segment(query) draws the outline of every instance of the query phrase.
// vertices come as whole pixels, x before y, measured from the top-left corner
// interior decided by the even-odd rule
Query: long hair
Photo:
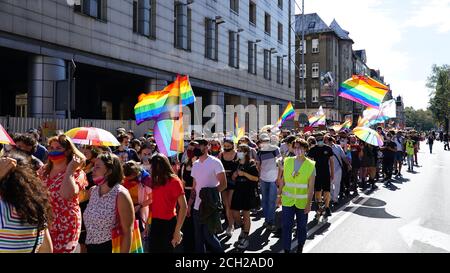
[[[114,154],[110,153],[106,152],[108,153],[103,153],[98,156],[97,159],[102,161],[105,165],[107,169],[111,171],[111,173],[105,177],[107,182],[108,187],[113,188],[116,184],[121,184],[124,178],[124,175],[123,168],[120,161],[119,157]]]
[[[153,187],[164,186],[170,178],[176,178],[178,177],[175,173],[170,163],[168,158],[164,155],[159,153],[152,157],[151,161],[152,173],[151,172],[152,180],[152,185]]]
[[[8,174],[4,179],[0,181],[0,195],[3,200],[14,207],[22,222],[37,226],[38,230],[43,230],[51,224],[52,218],[52,210],[49,199],[49,194],[41,180],[36,175],[35,171],[31,168],[27,157],[15,151],[8,154],[8,156],[17,160],[17,167]]]
[[[74,154],[75,155],[76,155],[82,159],[84,163],[83,164],[80,168],[82,170],[86,161],[86,158],[82,152],[78,150],[72,141],[66,135],[62,134],[61,135],[53,137],[51,137],[48,141],[48,145],[50,146],[52,142],[57,142],[65,149],[66,159],[66,164],[68,164],[72,159]],[[53,167],[53,163],[49,160],[45,167],[44,168],[44,175],[47,176],[51,171]]]

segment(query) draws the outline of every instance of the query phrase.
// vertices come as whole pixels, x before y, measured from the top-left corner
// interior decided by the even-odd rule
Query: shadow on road
[[[363,207],[359,207],[352,213],[362,216],[371,218],[388,219],[396,219],[400,217],[394,216],[386,212],[385,208],[379,208]],[[345,207],[344,211],[351,211],[354,207],[355,206],[350,206],[346,208]]]

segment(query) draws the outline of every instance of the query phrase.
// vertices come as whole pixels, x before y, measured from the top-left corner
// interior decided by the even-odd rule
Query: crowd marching
[[[377,187],[375,182],[384,182],[387,186],[393,179],[402,178],[404,161],[411,173],[418,164],[417,155],[421,141],[427,141],[431,154],[434,141],[438,138],[445,141],[448,149],[448,135],[425,134],[414,131],[388,130],[378,127],[377,131],[385,144],[380,148],[359,140],[349,129],[337,132],[332,129],[305,133],[295,130],[283,130],[277,133],[267,131],[242,137],[237,143],[231,138],[219,134],[210,140],[192,133],[190,141],[185,142],[185,152],[169,159],[160,153],[152,135],[148,134],[138,137],[122,128],[117,128],[117,136],[120,146],[114,149],[103,146],[75,145],[71,139],[63,134],[53,137],[42,143],[38,130],[32,129],[28,133],[12,135],[15,146],[0,145],[0,252],[109,253],[113,252],[188,253],[224,253],[224,248],[216,235],[224,232],[229,238],[240,229],[240,235],[235,247],[241,250],[248,248],[252,225],[252,213],[262,208],[265,229],[271,232],[281,231],[281,242],[285,252],[290,252],[295,218],[298,244],[297,252],[301,252],[306,239],[308,215],[312,207],[316,212],[316,219],[329,217],[342,198],[357,195],[359,190]],[[276,221],[276,211],[281,205],[281,221]]]

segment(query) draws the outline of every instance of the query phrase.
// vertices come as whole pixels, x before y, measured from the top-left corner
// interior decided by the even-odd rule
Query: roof
[[[338,36],[338,37],[344,40],[352,40],[349,36],[349,32],[345,30],[339,25],[335,19],[334,18],[331,24],[330,23],[330,27]]]
[[[310,14],[305,14],[304,17],[304,22],[305,24],[303,28],[302,23],[302,15],[296,15],[295,20],[295,29],[296,33],[301,33],[303,29],[305,31],[305,35],[313,33],[317,33],[332,32],[333,30],[329,28],[327,24],[323,21],[317,13],[314,13]]]

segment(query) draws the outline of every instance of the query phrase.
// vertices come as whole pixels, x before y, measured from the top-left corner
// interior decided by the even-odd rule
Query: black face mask
[[[225,153],[226,152],[229,152],[233,150],[233,148],[226,149],[224,148]]]
[[[192,151],[194,151],[194,156],[199,157],[203,155],[203,154],[200,148],[196,148]]]

